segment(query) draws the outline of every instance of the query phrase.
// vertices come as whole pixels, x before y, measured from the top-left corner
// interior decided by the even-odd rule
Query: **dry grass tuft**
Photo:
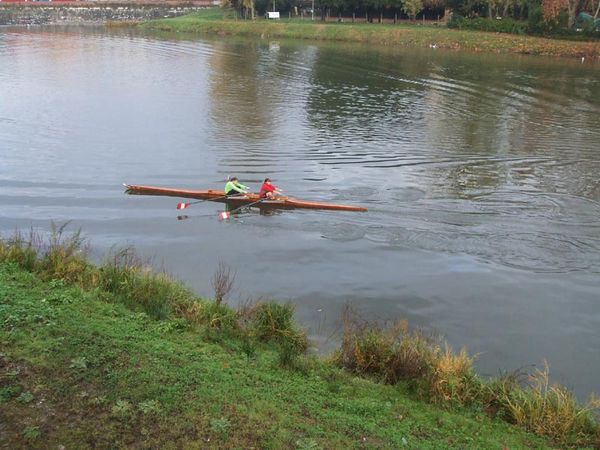
[[[536,369],[534,373],[528,376],[528,385],[524,388],[515,388],[505,391],[500,398],[500,402],[510,421],[522,426],[537,434],[549,437],[557,442],[565,443],[571,440],[580,441],[600,431],[594,415],[600,408],[600,400],[593,397],[583,405],[579,405],[573,394],[564,387],[557,384],[551,384],[549,380],[549,368],[547,362],[543,369]]]
[[[17,230],[9,239],[0,239],[0,262],[14,263],[26,270],[36,272],[45,280],[57,279],[70,283],[88,284],[93,280],[95,269],[87,260],[87,245],[79,230],[68,235],[65,231],[68,223],[58,226],[51,222],[51,232],[48,238],[44,239],[43,235],[35,230],[31,229],[27,237]]]
[[[431,397],[436,400],[455,403],[463,405],[472,403],[480,396],[482,382],[475,374],[473,368],[474,358],[468,355],[467,351],[463,348],[459,353],[454,353],[451,349],[448,344],[444,344],[444,351],[438,351],[432,369],[429,380],[429,386]]]
[[[473,358],[463,349],[456,355],[444,340],[438,337],[426,336],[422,331],[409,329],[407,321],[402,320],[390,326],[380,326],[369,324],[361,320],[347,308],[344,314],[344,331],[341,348],[337,355],[336,360],[339,365],[357,374],[373,376],[387,383],[394,384],[401,380],[414,382],[424,396],[435,402],[458,404],[462,405],[472,403],[480,396],[482,384],[473,369]]]
[[[516,372],[487,382],[478,377],[473,368],[474,358],[464,349],[455,354],[444,340],[425,337],[421,331],[409,331],[406,321],[401,321],[390,327],[374,326],[362,321],[348,310],[344,313],[344,333],[341,347],[334,360],[337,364],[357,374],[375,377],[387,383],[395,383],[401,380],[411,381],[422,395],[434,402],[453,405],[479,404],[490,414],[526,428],[535,433],[549,438],[562,445],[593,445],[597,447],[600,442],[600,428],[595,415],[600,408],[600,399],[592,398],[583,405],[579,404],[572,393],[564,387],[550,383],[548,366],[531,374]]]

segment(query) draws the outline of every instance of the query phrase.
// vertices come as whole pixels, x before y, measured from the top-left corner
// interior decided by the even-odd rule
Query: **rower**
[[[249,188],[245,186],[238,181],[237,177],[231,177],[226,184],[224,189],[225,195],[230,196],[237,196],[248,193]]]
[[[282,194],[282,191],[272,184],[270,179],[266,178],[263,183],[260,190],[259,194],[260,198],[269,199],[274,199],[278,196]]]

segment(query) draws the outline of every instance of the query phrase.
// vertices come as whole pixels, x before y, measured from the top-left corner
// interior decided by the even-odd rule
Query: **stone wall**
[[[0,3],[0,25],[38,25],[67,24],[101,24],[111,21],[140,21],[170,17],[174,17],[191,13],[209,7],[210,3],[207,1],[205,5],[141,4],[95,4],[89,5],[73,4],[69,5],[46,3],[42,4]]]

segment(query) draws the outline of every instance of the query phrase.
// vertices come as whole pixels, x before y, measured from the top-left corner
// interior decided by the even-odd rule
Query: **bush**
[[[530,2],[528,11],[527,30],[528,33],[537,35],[542,34],[547,31],[547,26],[544,20],[541,7],[539,3]]]
[[[473,370],[473,358],[468,355],[464,348],[457,354],[453,353],[448,345],[446,344],[443,352],[439,352],[434,360],[434,366],[428,380],[428,386],[431,398],[435,401],[439,401],[453,403],[460,405],[466,405],[472,403],[477,400],[480,396],[483,384]]]
[[[453,28],[473,30],[502,33],[521,34],[525,34],[528,30],[528,26],[527,22],[518,21],[508,18],[499,19],[476,18],[466,18],[454,13],[451,15],[447,25],[449,28]]]
[[[57,279],[70,283],[79,283],[86,286],[92,283],[95,275],[95,268],[87,262],[85,241],[81,236],[80,230],[69,234],[64,233],[68,222],[59,227],[52,223],[50,237],[46,240],[34,230],[30,231],[27,239],[18,230],[10,239],[0,239],[0,262],[11,262],[28,271],[38,273],[42,279],[47,280]]]
[[[344,330],[341,348],[337,355],[337,364],[357,374],[374,376],[387,383],[393,384],[401,380],[423,380],[432,372],[439,349],[438,345],[434,342],[425,338],[424,334],[417,332],[409,332],[407,322],[402,321],[392,327],[384,328],[369,325],[351,316],[350,312],[346,311],[344,315]]]
[[[166,274],[152,272],[150,266],[145,264],[130,247],[113,252],[100,269],[97,284],[100,288],[117,295],[125,304],[134,309],[140,309],[157,319],[165,319],[173,315],[184,316],[184,314],[196,300],[195,296],[186,288]]]
[[[224,305],[214,302],[197,302],[194,307],[189,310],[192,311],[197,311],[191,316],[193,321],[206,325],[210,328],[232,331],[236,330],[238,327],[238,317],[235,311]]]
[[[594,412],[600,408],[600,400],[592,398],[584,405],[580,406],[572,393],[562,386],[550,383],[547,363],[542,370],[537,370],[532,374],[528,376],[528,386],[522,388],[514,386],[501,392],[498,398],[499,404],[505,413],[507,419],[511,422],[525,427],[536,434],[549,437],[557,442],[564,443],[570,440],[577,442],[580,438],[592,435],[600,430],[594,416]]]
[[[344,316],[344,333],[341,348],[336,357],[337,364],[357,374],[374,376],[386,383],[394,384],[401,380],[414,382],[424,396],[436,402],[453,403],[464,405],[474,402],[480,396],[482,384],[472,369],[473,360],[463,348],[457,355],[453,353],[448,345],[438,339],[427,338],[422,332],[409,330],[407,322],[401,321],[390,327],[370,326],[353,317],[347,310]]]
[[[291,349],[298,354],[304,352],[307,348],[308,344],[306,336],[304,332],[298,329],[293,319],[294,307],[291,303],[284,304],[280,304],[276,302],[264,302],[256,305],[247,312],[250,316],[249,325],[249,332],[256,336],[256,338],[265,342],[274,342],[287,349],[282,353],[288,353]]]
[[[36,235],[32,230],[29,239],[25,239],[20,232],[16,232],[10,239],[0,239],[0,262],[7,263],[13,263],[28,271],[34,271],[37,259],[37,250],[35,246],[35,239]]]
[[[465,20],[463,16],[455,12],[452,12],[449,17],[447,23],[447,27],[450,28],[461,28],[462,21]]]
[[[51,226],[51,234],[45,249],[39,261],[39,272],[41,277],[46,280],[55,279],[63,280],[68,283],[79,283],[84,284],[88,283],[93,274],[94,268],[87,261],[87,254],[84,241],[79,230],[68,235],[65,232],[68,222],[59,227],[52,223]]]

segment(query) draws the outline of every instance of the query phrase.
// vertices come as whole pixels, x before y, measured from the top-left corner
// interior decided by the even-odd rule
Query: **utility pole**
[[[315,4],[314,0],[312,0],[311,18],[312,21],[314,21],[314,5],[315,7],[314,2]]]

